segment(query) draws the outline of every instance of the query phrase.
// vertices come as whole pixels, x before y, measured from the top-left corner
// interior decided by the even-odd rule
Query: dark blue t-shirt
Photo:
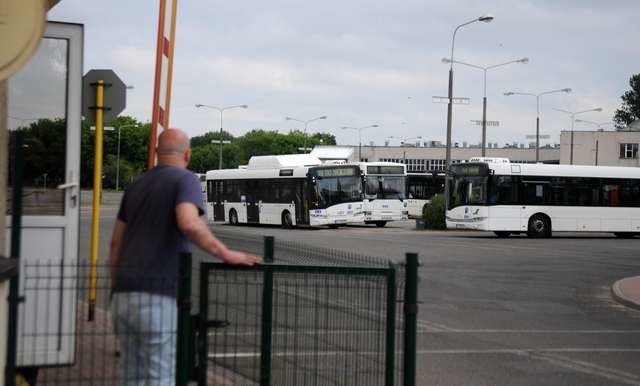
[[[180,253],[190,251],[190,242],[178,228],[175,209],[179,203],[193,203],[198,209],[200,216],[204,213],[200,181],[195,174],[185,169],[166,165],[159,165],[143,175],[128,187],[123,197],[118,214],[118,219],[126,223],[121,252],[117,262],[114,287],[114,292],[144,292],[177,297],[177,279]]]

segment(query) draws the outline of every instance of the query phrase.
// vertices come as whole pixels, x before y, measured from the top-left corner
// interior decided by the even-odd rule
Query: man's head
[[[189,163],[191,155],[190,144],[189,138],[187,136],[184,132],[178,129],[166,129],[158,136],[158,145],[156,151],[159,165],[171,165],[186,168]]]

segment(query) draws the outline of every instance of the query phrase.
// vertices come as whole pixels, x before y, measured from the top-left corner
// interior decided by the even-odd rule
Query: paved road
[[[540,240],[517,237],[498,239],[489,234],[473,232],[432,232],[414,231],[411,222],[392,224],[383,229],[367,226],[336,229],[303,229],[291,231],[268,227],[213,225],[214,232],[237,248],[260,251],[260,237],[271,234],[278,240],[296,242],[400,260],[406,252],[418,252],[422,261],[419,297],[422,302],[419,313],[418,354],[418,385],[640,385],[640,312],[620,305],[610,295],[610,285],[620,278],[638,274],[640,267],[638,260],[639,239],[623,240],[605,234],[579,235],[571,234]],[[115,214],[114,206],[105,206],[101,232],[101,257],[106,258],[108,239]],[[83,235],[88,237],[88,211],[83,211]],[[83,237],[84,251],[88,249],[88,241]]]

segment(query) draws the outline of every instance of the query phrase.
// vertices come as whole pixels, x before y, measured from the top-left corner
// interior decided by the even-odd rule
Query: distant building
[[[624,129],[616,131],[573,131],[573,164],[584,165],[627,166],[637,167],[640,166],[640,160],[638,156],[638,151],[640,143],[640,122],[636,121]],[[561,136],[560,164],[570,164],[572,148],[571,143],[571,131],[562,131]]]

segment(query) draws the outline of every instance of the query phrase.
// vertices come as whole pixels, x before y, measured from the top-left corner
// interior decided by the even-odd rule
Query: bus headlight
[[[403,208],[404,206],[406,209],[407,205],[407,203],[406,200],[403,204]]]

